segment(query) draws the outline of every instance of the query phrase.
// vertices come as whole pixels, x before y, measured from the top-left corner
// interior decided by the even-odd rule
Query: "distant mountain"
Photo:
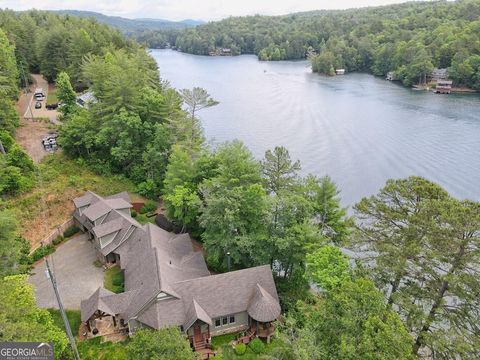
[[[134,32],[140,30],[153,30],[176,29],[181,29],[204,24],[204,21],[188,19],[180,21],[173,21],[162,19],[153,19],[149,18],[139,19],[131,19],[115,16],[108,16],[97,12],[77,10],[59,10],[54,12],[65,15],[65,14],[89,18],[95,18],[98,22],[107,24],[115,27],[126,33]]]

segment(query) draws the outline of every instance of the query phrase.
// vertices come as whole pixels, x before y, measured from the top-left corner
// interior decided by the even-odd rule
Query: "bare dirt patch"
[[[53,131],[53,124],[58,124],[57,118],[58,114],[55,110],[46,110],[46,97],[42,102],[42,109],[34,109],[35,101],[33,97],[33,92],[36,87],[42,87],[47,94],[49,86],[41,75],[32,75],[34,82],[26,92],[24,91],[19,95],[19,99],[17,103],[17,111],[20,117],[20,126],[16,132],[16,140],[30,156],[35,163],[39,163],[49,153],[45,151],[41,142],[44,136]]]
[[[43,147],[42,142],[43,137],[53,130],[49,124],[45,122],[41,121],[35,121],[22,119],[20,127],[16,130],[16,139],[22,148],[27,152],[34,162],[38,164],[43,158],[49,154],[49,153],[45,151]]]

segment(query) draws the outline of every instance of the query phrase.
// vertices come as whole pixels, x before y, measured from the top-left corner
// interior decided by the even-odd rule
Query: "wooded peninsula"
[[[455,85],[480,90],[480,3],[476,0],[412,2],[388,6],[332,11],[315,11],[279,16],[259,16],[233,17],[199,26],[180,30],[138,30],[132,35],[149,47],[162,48],[170,46],[187,53],[202,55],[214,54],[223,49],[228,49],[228,55],[255,54],[261,60],[285,60],[310,59],[313,71],[325,74],[334,74],[336,69],[344,69],[348,72],[359,71],[385,77],[390,71],[405,85],[410,86],[419,82],[432,72],[434,68],[448,69],[448,75]]]

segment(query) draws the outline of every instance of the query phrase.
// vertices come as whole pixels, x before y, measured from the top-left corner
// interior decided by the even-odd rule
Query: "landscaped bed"
[[[214,350],[217,351],[217,356],[212,359],[233,360],[256,360],[261,359],[262,355],[266,355],[275,356],[275,349],[281,347],[282,343],[279,339],[273,339],[269,344],[263,343],[264,347],[260,353],[253,352],[262,346],[256,347],[253,342],[257,343],[260,339],[253,340],[250,344],[246,346],[245,351],[242,355],[238,355],[235,350],[230,344],[232,340],[236,339],[238,334],[225,334],[227,335],[217,336],[212,338],[212,345]]]
[[[104,284],[105,289],[109,290],[115,293],[119,293],[124,292],[124,274],[123,270],[121,270],[119,266],[114,266],[112,267],[107,269],[105,273]]]

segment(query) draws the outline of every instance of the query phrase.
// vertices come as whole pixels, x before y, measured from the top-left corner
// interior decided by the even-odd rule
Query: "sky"
[[[44,10],[52,10],[69,9],[94,11],[109,15],[119,16],[129,18],[158,18],[172,20],[194,19],[209,20],[218,20],[230,16],[239,16],[259,14],[264,15],[281,15],[301,11],[325,9],[343,9],[355,7],[374,6],[405,2],[401,0],[269,0],[146,0],[71,0],[67,1],[57,0],[43,0],[34,2],[30,0],[0,0],[0,8],[7,8],[15,10],[27,10],[33,8]]]

